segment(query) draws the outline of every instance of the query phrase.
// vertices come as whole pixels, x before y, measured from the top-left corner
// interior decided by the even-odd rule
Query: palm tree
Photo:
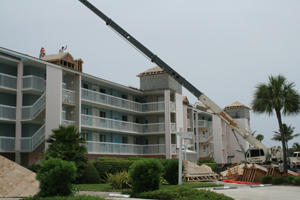
[[[49,147],[43,156],[47,159],[48,157],[60,158],[67,161],[73,161],[75,164],[77,168],[77,176],[78,178],[83,174],[85,166],[87,165],[87,161],[88,161],[86,157],[87,150],[85,146],[86,141],[84,137],[82,137],[83,133],[78,132],[75,126],[64,126],[60,125],[58,129],[54,129],[52,130],[53,134],[49,136],[49,138],[45,141],[49,143]]]
[[[283,124],[283,129],[286,142],[286,147],[288,150],[288,141],[300,136],[300,133],[294,134],[293,136],[293,134],[295,127],[290,126],[292,125],[287,126],[284,122]],[[281,135],[280,132],[276,131],[273,132],[275,133],[273,137],[273,138],[270,139],[277,141],[282,141]]]
[[[295,142],[297,143],[294,143],[292,147],[294,152],[296,151],[300,151],[300,146],[299,142]]]
[[[265,137],[261,134],[258,134],[256,137],[256,139],[260,141],[261,142],[264,138]]]
[[[257,85],[252,102],[252,107],[253,111],[260,114],[267,113],[269,116],[274,114],[274,110],[278,121],[279,129],[282,140],[282,144],[284,164],[284,172],[287,173],[287,164],[286,145],[286,141],[283,129],[282,120],[282,115],[287,116],[285,115],[300,114],[300,94],[294,89],[295,85],[294,82],[287,82],[286,78],[281,75],[275,76],[269,75],[269,83],[265,84],[266,83],[261,83]]]

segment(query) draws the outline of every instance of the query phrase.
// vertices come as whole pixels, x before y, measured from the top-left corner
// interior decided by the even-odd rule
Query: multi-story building
[[[231,153],[235,154],[235,149],[230,150],[226,145],[231,138],[223,135],[227,133],[226,125],[218,117],[199,105],[194,107],[190,105],[186,97],[182,97],[182,86],[157,66],[137,75],[140,79],[140,89],[125,86],[87,74],[82,72],[83,60],[74,58],[68,53],[49,55],[40,59],[0,47],[0,154],[26,166],[39,160],[41,152],[47,148],[46,138],[52,133],[51,129],[57,129],[59,125],[75,125],[80,132],[84,132],[87,142],[88,158],[92,160],[104,155],[121,157],[130,156],[145,156],[171,158],[177,157],[179,140],[176,133],[180,131],[194,132],[195,136],[193,141],[189,141],[188,159],[195,161],[199,158],[213,156],[220,162],[226,162]],[[224,149],[216,148],[216,142],[222,144]]]

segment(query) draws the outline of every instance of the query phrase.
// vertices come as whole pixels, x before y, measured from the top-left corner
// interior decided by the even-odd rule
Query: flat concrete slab
[[[283,200],[283,199],[290,200],[296,200],[300,199],[300,187],[298,186],[285,186],[269,185],[266,187],[250,187],[250,185],[237,184],[233,183],[221,183],[225,185],[223,186],[232,187],[237,187],[237,189],[231,190],[233,189],[213,190],[213,188],[206,188],[208,189],[215,192],[220,193],[222,193],[235,199],[236,200],[251,200],[255,199],[257,200],[261,199],[266,200],[274,200],[278,199]]]

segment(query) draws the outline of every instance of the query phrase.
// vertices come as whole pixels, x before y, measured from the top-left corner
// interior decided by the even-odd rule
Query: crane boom
[[[113,29],[113,30],[127,41],[148,58],[152,62],[156,64],[172,77],[184,87],[189,91],[200,101],[208,108],[210,109],[221,118],[229,125],[240,135],[246,140],[253,146],[257,148],[260,148],[267,152],[267,147],[260,142],[248,131],[216,104],[203,93],[201,92],[173,69],[161,59],[153,53],[138,41],[134,37],[128,33],[111,19],[109,18],[93,5],[86,0],[78,0],[97,15],[103,20],[105,21],[106,25]]]

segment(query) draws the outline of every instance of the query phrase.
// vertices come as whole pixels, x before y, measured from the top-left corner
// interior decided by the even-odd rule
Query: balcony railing
[[[76,122],[74,121],[66,120],[62,120],[62,125],[65,126],[76,125]]]
[[[103,104],[111,106],[130,110],[138,112],[153,112],[164,111],[165,109],[165,102],[160,102],[140,103],[121,98],[113,96],[98,92],[86,89],[82,89],[81,97],[84,101],[85,100],[101,104]],[[173,113],[176,109],[176,107],[174,102],[170,102],[170,109]]]
[[[16,118],[16,107],[8,106],[4,105],[0,105],[0,119],[11,120],[15,120]]]
[[[67,103],[75,104],[75,91],[64,89],[62,89],[62,102]]]
[[[199,150],[200,154],[200,157],[208,157],[212,152],[213,154],[214,148],[212,143],[210,146],[208,146],[204,151],[203,149]]]
[[[23,89],[30,89],[39,90],[44,92],[46,89],[46,82],[44,78],[43,80],[43,78],[31,75],[27,76],[24,76],[23,79]]]
[[[0,151],[2,152],[6,152],[15,151],[15,137],[10,137],[0,136]]]
[[[203,120],[198,120],[198,126],[200,127],[204,127],[208,128],[212,126],[212,122],[211,121]]]
[[[166,145],[164,144],[144,145],[128,144],[120,143],[97,142],[93,141],[88,141],[87,144],[88,153],[109,154],[116,154],[135,155],[158,155],[165,154],[166,152]],[[176,144],[175,147],[175,151],[173,152],[172,150],[172,153],[176,153]],[[172,143],[172,147],[174,146]]]
[[[158,123],[144,124],[140,124],[129,122],[99,117],[95,116],[85,115],[81,114],[81,125],[84,126],[98,128],[109,130],[114,130],[127,132],[140,133],[161,133],[165,132],[165,123]],[[176,128],[176,124],[175,123],[171,123],[171,132],[175,132]]]
[[[17,87],[17,78],[14,76],[9,75],[1,73],[0,74],[0,87],[4,87],[14,89],[18,88]]]
[[[204,134],[202,133],[200,133],[199,138],[199,142],[206,142],[210,139],[212,139],[210,138],[214,135],[213,134],[212,128]]]
[[[41,144],[40,143],[44,141],[45,139],[45,125],[44,125],[31,137],[25,137],[21,138],[21,151],[32,151],[37,147]]]
[[[30,120],[35,118],[45,107],[46,96],[45,93],[31,106],[23,106],[22,109],[22,119],[25,120]]]

